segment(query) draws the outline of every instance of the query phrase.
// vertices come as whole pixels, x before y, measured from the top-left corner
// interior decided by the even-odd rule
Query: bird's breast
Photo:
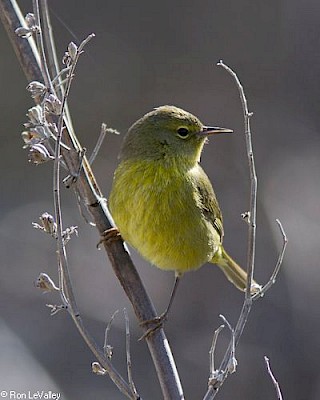
[[[197,170],[181,168],[177,165],[170,165],[155,161],[130,161],[122,161],[116,170],[112,189],[109,200],[109,204],[112,215],[125,241],[138,250],[142,256],[161,269],[175,270],[182,273],[188,270],[198,268],[213,257],[220,242],[219,236],[213,227],[203,216],[196,188]]]

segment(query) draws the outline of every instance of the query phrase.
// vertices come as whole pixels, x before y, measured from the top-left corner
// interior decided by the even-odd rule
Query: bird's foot
[[[159,316],[149,320],[142,321],[140,324],[140,326],[147,326],[152,325],[139,339],[139,341],[144,339],[155,332],[162,327],[167,318],[167,312],[165,312]]]
[[[118,229],[114,227],[104,231],[101,235],[100,239],[97,245],[97,247],[98,249],[103,242],[104,242],[108,243],[119,240],[123,240],[122,239],[121,235]]]

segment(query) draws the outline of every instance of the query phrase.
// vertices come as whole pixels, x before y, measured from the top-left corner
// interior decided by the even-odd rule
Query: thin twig
[[[247,270],[247,284],[243,306],[229,346],[222,361],[219,369],[222,375],[221,381],[219,385],[214,387],[209,385],[208,390],[204,398],[206,400],[213,399],[229,374],[228,367],[233,358],[233,353],[241,336],[251,309],[252,303],[251,286],[254,270],[255,248],[256,226],[256,210],[257,188],[257,178],[255,168],[252,144],[251,138],[250,121],[252,114],[249,112],[246,98],[243,87],[236,74],[236,73],[221,61],[216,65],[223,67],[234,79],[239,92],[243,112],[245,133],[247,154],[249,167],[250,179],[250,193],[249,212],[250,218],[248,230]]]
[[[286,234],[282,225],[279,219],[276,219],[276,223],[278,224],[282,237],[283,241],[281,250],[280,251],[276,265],[272,274],[268,282],[262,287],[261,291],[256,294],[253,296],[253,300],[256,300],[264,295],[275,283],[283,261],[283,259],[288,241]]]
[[[210,372],[209,381],[215,379],[216,379],[215,359],[215,352],[217,341],[219,334],[221,331],[225,326],[224,325],[220,325],[215,331],[213,336],[212,343],[209,353],[210,365]]]
[[[105,356],[111,359],[113,354],[113,348],[109,343],[109,333],[111,329],[112,324],[115,317],[118,313],[120,311],[116,310],[111,317],[111,318],[107,325],[105,332],[104,343],[103,348]]]
[[[66,252],[63,237],[63,230],[60,193],[60,152],[62,136],[62,132],[64,117],[64,113],[75,69],[80,55],[83,48],[87,42],[95,36],[92,34],[87,37],[78,48],[76,56],[72,61],[69,77],[64,95],[62,101],[60,115],[58,120],[57,135],[55,149],[55,157],[53,175],[53,194],[54,200],[55,218],[57,225],[57,249],[60,283],[60,288],[63,301],[67,303],[69,312],[70,312],[74,320],[79,314],[74,296],[70,277]]]
[[[237,364],[238,364],[237,360],[235,356],[235,351],[236,347],[235,340],[235,332],[228,320],[221,314],[219,316],[224,322],[227,326],[230,331],[231,335],[231,349],[229,361],[227,367],[228,372],[230,373],[234,373],[236,370]]]
[[[59,86],[64,84],[67,80],[67,78],[62,79],[64,80],[59,79],[62,78],[63,75],[68,73],[70,71],[70,67],[67,67],[63,68],[54,76],[52,80],[52,84],[55,86]]]
[[[102,123],[101,126],[100,134],[96,144],[89,159],[89,164],[92,165],[100,149],[105,137],[107,133],[107,125],[104,123]]]
[[[55,157],[53,175],[53,191],[55,215],[55,219],[57,226],[57,250],[59,269],[59,273],[61,285],[60,288],[63,301],[67,301],[68,309],[73,317],[79,314],[74,297],[70,278],[68,270],[68,263],[63,238],[63,229],[61,208],[60,187],[60,148],[62,136],[62,130],[64,118],[64,111],[72,80],[74,73],[80,54],[80,46],[69,75],[69,79],[66,88],[65,94],[62,100],[61,111],[60,118],[59,116],[57,130],[58,130],[55,148]],[[88,40],[89,36],[84,42],[83,46]]]
[[[247,262],[247,273],[248,275],[246,291],[246,299],[251,302],[251,284],[253,279],[255,258],[256,225],[256,216],[257,194],[257,177],[255,167],[254,157],[251,134],[250,121],[253,113],[249,112],[247,100],[244,91],[243,87],[236,73],[221,60],[217,65],[222,67],[231,75],[235,82],[238,89],[243,111],[246,146],[250,177],[250,192],[249,213],[250,217],[248,221],[248,239]]]
[[[55,45],[54,40],[48,7],[47,0],[40,0],[41,4],[41,33],[43,40],[43,44],[46,50],[47,48],[46,54],[46,58],[50,79],[50,80],[53,85],[53,79],[59,72],[59,65],[57,55],[55,49]],[[61,89],[56,91],[59,99],[61,100],[63,96]]]
[[[38,45],[38,49],[40,56],[40,67],[42,72],[42,76],[44,80],[44,85],[45,83],[46,87],[51,89],[51,85],[52,86],[46,59],[43,37],[41,29],[41,21],[39,5],[39,1],[37,0],[32,0],[33,5],[33,9],[37,26],[39,30],[36,35],[36,40]]]
[[[112,128],[108,128],[106,124],[104,123],[102,123],[99,137],[92,153],[89,159],[89,164],[92,165],[99,151],[107,133],[110,133],[118,135],[120,134],[118,131]]]
[[[48,4],[47,0],[41,0],[41,6],[43,26],[42,31],[43,36],[45,45],[47,49],[48,64],[48,68],[50,75],[51,79],[51,83],[57,93],[59,99],[61,100],[64,95],[64,88],[59,70],[59,65],[53,33],[50,16]],[[74,132],[72,122],[71,116],[68,105],[67,103],[64,108],[65,108],[65,123],[67,124],[68,130]],[[58,84],[55,86],[55,79],[58,80]],[[65,69],[60,72],[64,73],[67,69]]]
[[[133,379],[132,374],[131,349],[130,351],[130,328],[128,315],[126,309],[124,308],[125,325],[126,337],[126,353],[127,371],[127,375],[129,384],[132,391],[136,396],[137,399],[141,398],[140,397],[137,392]]]
[[[253,278],[254,271],[255,253],[256,229],[256,215],[257,193],[257,177],[255,169],[254,156],[252,144],[250,124],[250,119],[253,114],[248,109],[247,101],[242,84],[234,71],[221,61],[217,65],[222,67],[231,75],[234,80],[239,93],[243,112],[247,155],[250,175],[250,198],[248,216],[248,238],[247,261],[247,285],[243,305],[229,345],[218,370],[219,378],[219,382],[209,382],[207,393],[204,397],[204,400],[213,400],[230,372],[229,367],[234,364],[234,352],[246,324],[252,306],[253,300],[261,297],[272,285],[279,271],[285,250],[287,240],[281,224],[277,221],[282,233],[284,240],[282,249],[280,253],[276,267],[269,282],[266,284],[266,289],[262,288],[260,292],[256,295],[251,295],[251,285]]]
[[[94,227],[96,224],[88,219],[87,215],[85,215],[85,212],[87,212],[87,208],[84,207],[81,197],[77,191],[75,191],[76,198],[77,204],[77,205],[79,212],[80,216],[84,219],[85,223],[86,223]]]
[[[278,400],[283,400],[283,399],[280,387],[278,382],[272,372],[270,365],[269,358],[266,356],[264,356],[264,360],[267,368],[267,371],[270,377],[275,388]]]

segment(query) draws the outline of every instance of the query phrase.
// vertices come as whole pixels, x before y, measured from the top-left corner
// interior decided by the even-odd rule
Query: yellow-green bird
[[[229,129],[204,126],[197,117],[175,106],[161,106],[148,113],[132,125],[125,137],[120,155],[120,162],[115,172],[109,203],[111,213],[123,239],[139,252],[149,262],[161,269],[174,271],[176,276],[175,292],[178,280],[185,272],[198,269],[207,262],[218,265],[229,280],[239,289],[244,291],[246,287],[247,274],[227,253],[222,245],[224,233],[221,212],[211,182],[199,164],[202,150],[208,136],[216,133],[233,132]],[[259,290],[259,286],[253,281],[251,291],[255,292]]]

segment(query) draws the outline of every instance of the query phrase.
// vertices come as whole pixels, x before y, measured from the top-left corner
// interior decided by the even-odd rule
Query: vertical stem
[[[55,43],[52,28],[48,4],[48,0],[41,0],[42,21],[43,29],[42,28],[46,50],[47,48],[48,65],[49,73],[51,77],[51,81],[57,77],[58,77],[58,83],[55,87],[55,90],[60,100],[62,100],[65,92],[61,77],[59,74],[59,64],[57,56]],[[74,132],[73,128],[71,116],[68,105],[67,103],[65,106],[65,121],[68,131]]]
[[[252,306],[253,300],[251,292],[251,288],[254,271],[256,232],[256,213],[257,191],[257,179],[255,167],[250,125],[250,119],[253,114],[249,112],[246,98],[243,87],[238,77],[235,72],[221,61],[216,65],[223,67],[234,79],[239,92],[241,102],[243,111],[247,158],[249,167],[250,183],[249,217],[247,259],[247,285],[243,305],[235,328],[233,337],[224,356],[219,368],[220,374],[219,381],[215,382],[215,386],[209,384],[208,390],[203,400],[212,400],[217,394],[220,388],[223,384],[229,373],[227,367],[233,356],[233,353],[240,339],[247,321]]]
[[[41,30],[41,22],[39,4],[38,0],[32,0],[34,13],[36,22],[37,25],[39,30],[36,34],[36,39],[38,46],[38,50],[40,54],[40,68],[42,72],[42,77],[44,81],[45,86],[49,89],[49,88],[52,89],[52,86],[50,77],[47,65],[45,52],[43,40],[43,36]]]

